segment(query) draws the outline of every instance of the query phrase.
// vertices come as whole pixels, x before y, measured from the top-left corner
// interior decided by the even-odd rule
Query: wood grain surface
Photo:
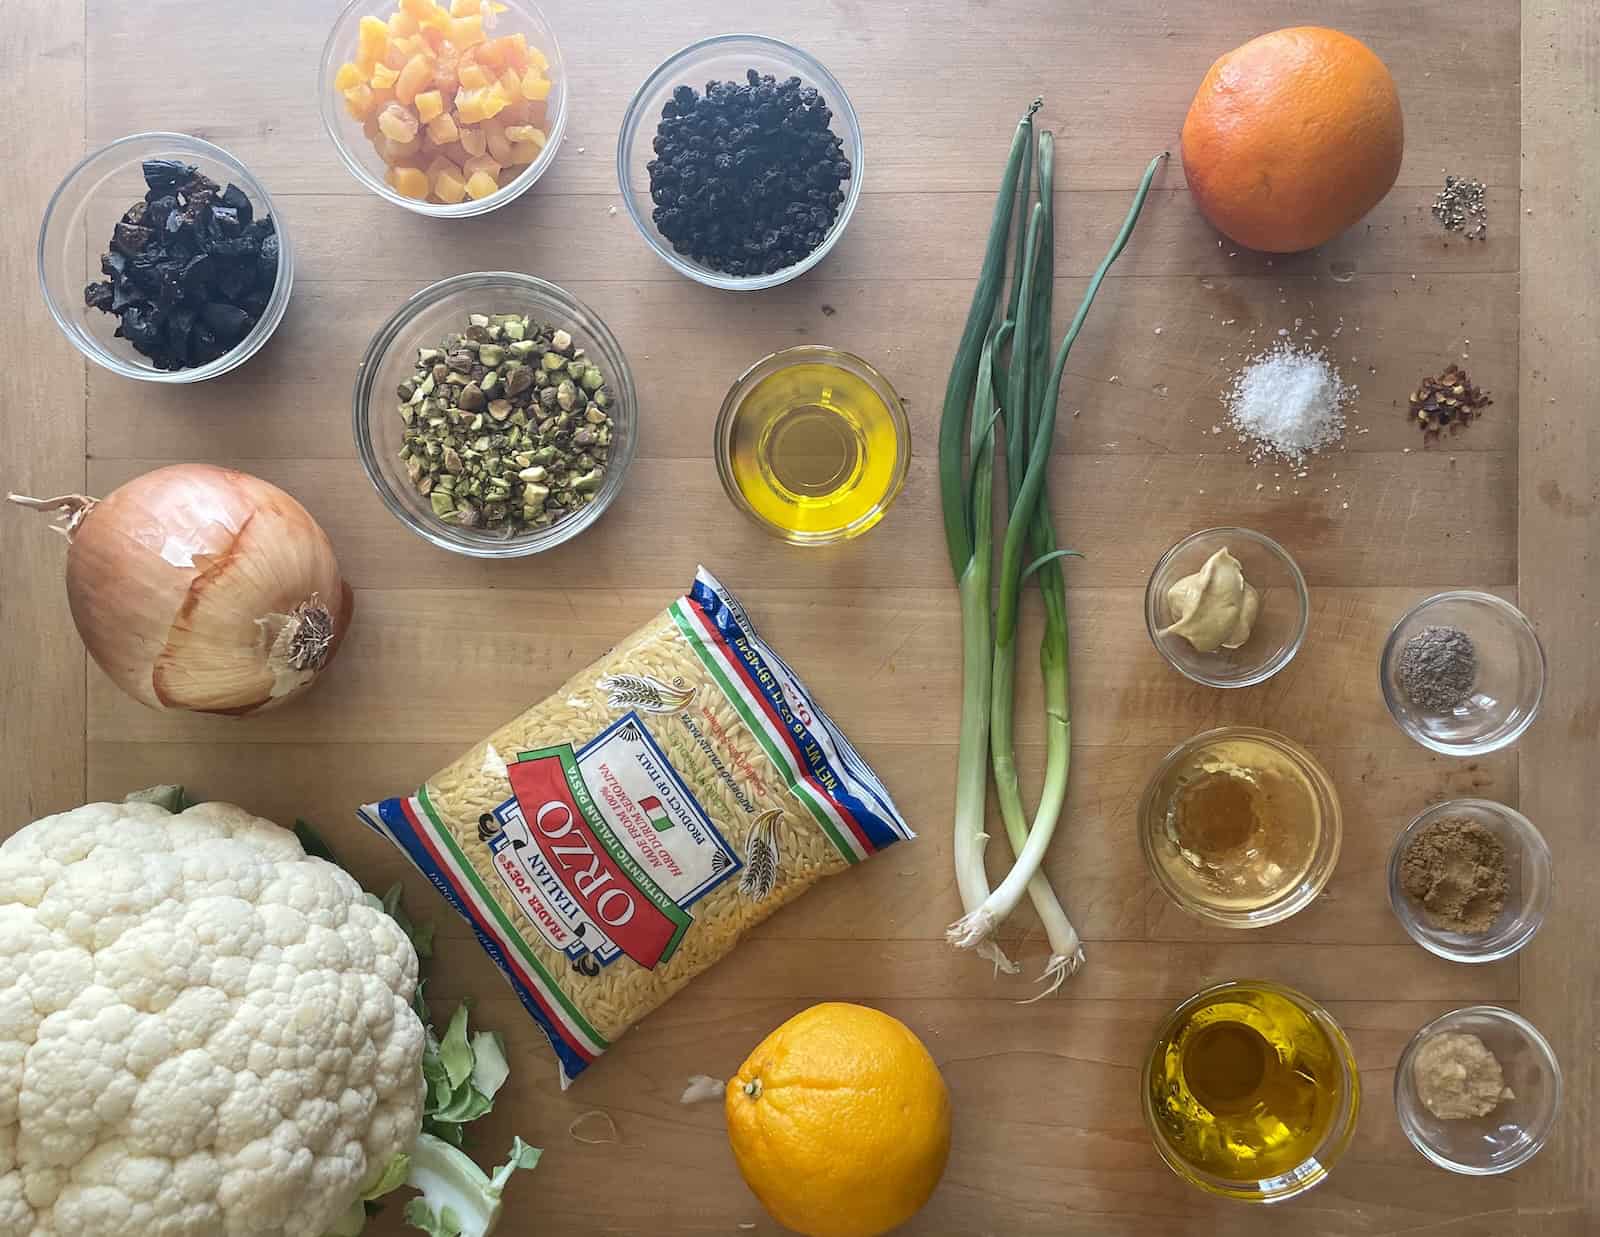
[[[317,118],[316,67],[333,0],[266,5],[7,0],[0,59],[17,98],[50,100],[13,132],[13,175],[0,192],[0,316],[12,357],[0,371],[0,479],[8,490],[103,492],[154,466],[187,458],[232,463],[287,487],[325,524],[357,595],[357,622],[338,662],[303,705],[247,722],[153,714],[124,697],[82,656],[63,602],[60,541],[20,512],[1,518],[0,836],[47,812],[168,780],[280,820],[314,819],[368,887],[405,880],[412,909],[438,921],[435,1004],[473,997],[478,1023],[507,1033],[515,1073],[476,1145],[491,1160],[516,1131],[547,1149],[540,1168],[514,1182],[505,1233],[775,1234],[731,1164],[718,1107],[677,1103],[689,1074],[727,1075],[772,1025],[817,999],[864,1000],[903,1018],[929,1043],[954,1093],[955,1145],[944,1184],[907,1233],[1148,1237],[1209,1233],[1572,1237],[1600,1232],[1596,764],[1600,695],[1594,656],[1600,516],[1593,374],[1599,372],[1600,24],[1590,0],[1326,0],[1308,16],[1366,39],[1393,69],[1406,108],[1407,152],[1397,187],[1366,221],[1317,252],[1272,260],[1218,241],[1170,163],[1071,360],[1051,481],[1061,538],[1088,555],[1068,568],[1076,752],[1068,816],[1048,868],[1088,944],[1088,965],[1055,1000],[1020,1007],[1030,987],[947,949],[941,932],[957,912],[949,840],[959,677],[955,595],[942,548],[933,462],[938,404],[1014,119],[1035,94],[1058,137],[1058,306],[1074,306],[1149,155],[1172,147],[1195,84],[1216,55],[1287,18],[1273,0],[929,0],[706,0],[698,5],[550,0],[576,99],[564,150],[526,197],[475,222],[424,221],[368,195],[340,166]],[[408,789],[659,611],[703,561],[720,574],[886,780],[922,838],[815,889],[636,1029],[565,1094],[538,1034],[462,925],[398,856],[355,824],[355,804]],[[430,549],[389,517],[363,476],[348,429],[353,370],[371,334],[402,298],[435,278],[484,267],[526,270],[563,284],[598,311],[624,344],[640,393],[640,449],[619,502],[581,541],[535,560],[487,565]],[[225,145],[269,185],[298,250],[294,302],[271,344],[240,372],[190,389],[154,389],[85,365],[52,324],[35,289],[32,247],[48,190],[83,151],[141,129],[182,129]],[[740,299],[684,282],[650,253],[619,206],[614,137],[633,86],[682,43],[731,28],[786,36],[820,57],[849,89],[866,132],[865,192],[848,232],[830,258],[796,284]],[[1289,982],[1328,1003],[1357,1050],[1365,1101],[1354,1145],[1325,1187],[1266,1212],[1207,1200],[1161,1166],[1138,1117],[1137,1073],[1158,1016],[1203,983],[1243,975]],[[1195,731],[1227,721],[1272,726],[1306,743],[1333,773],[1345,812],[1344,855],[1325,895],[1294,920],[1247,935],[1198,924],[1167,903],[1141,863],[1132,828],[1136,800],[1161,753]],[[848,548],[806,553],[769,540],[733,513],[709,460],[711,422],[728,382],[762,354],[797,342],[838,343],[878,364],[908,401],[916,450],[907,491],[881,527]],[[1430,1167],[1403,1139],[1390,1101],[1394,1061],[1417,1026],[1447,1008],[1483,1000],[1518,1007],[1551,1037],[1567,1073],[1559,1132],[1535,1163],[1502,1179],[1467,1180]],[[1520,601],[1542,633],[1552,672],[1545,714],[1516,750],[1469,762],[1431,756],[1392,725],[1378,693],[1376,659],[1388,627],[1413,600],[1448,586],[1486,587]],[[1558,889],[1547,928],[1516,960],[1454,967],[1412,946],[1387,909],[1382,872],[1394,833],[1426,804],[1468,793],[1522,804],[1556,849]],[[1141,591],[1158,554],[1184,533],[1215,523],[1248,524],[1286,543],[1314,594],[1308,644],[1287,671],[1255,690],[1211,693],[1170,672],[1143,634]],[[1227,375],[1283,330],[1327,346],[1361,396],[1343,449],[1295,471],[1250,461],[1217,426]],[[1403,410],[1415,380],[1461,358],[1496,402],[1469,432],[1427,451]],[[1447,237],[1427,214],[1446,168],[1488,183],[1489,239]],[[1041,764],[1038,685],[1030,670],[1019,693],[1024,776]],[[1045,947],[1027,907],[1007,927],[1007,945],[1032,967]],[[596,1109],[612,1117],[618,1142],[583,1142],[572,1123]],[[369,1231],[387,1237],[404,1231],[392,1206]]]

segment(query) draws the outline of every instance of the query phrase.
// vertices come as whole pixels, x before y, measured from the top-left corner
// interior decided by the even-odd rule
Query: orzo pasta
[[[413,797],[391,799],[361,809],[365,822],[394,841],[467,920],[554,1047],[566,1083],[625,1030],[734,947],[741,934],[823,877],[912,835],[883,786],[776,653],[760,640],[736,599],[702,568],[689,594],[546,698],[435,775]]]

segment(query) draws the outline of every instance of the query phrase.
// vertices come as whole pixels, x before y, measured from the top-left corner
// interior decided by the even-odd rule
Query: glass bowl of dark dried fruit
[[[618,143],[618,178],[627,210],[649,245],[674,269],[698,282],[726,290],[745,291],[771,287],[797,277],[823,260],[842,234],[861,194],[862,138],[857,116],[841,84],[812,56],[782,41],[757,35],[735,34],[702,39],[670,57],[641,84],[624,116]]]
[[[46,209],[38,244],[39,279],[48,307],[67,338],[90,360],[126,378],[169,383],[193,383],[233,370],[259,351],[284,317],[294,276],[291,246],[268,192],[236,158],[209,142],[182,134],[157,132],[128,136],[87,156],[67,174]]]
[[[619,493],[637,441],[637,405],[632,377],[620,345],[598,315],[562,288],[532,276],[510,272],[480,272],[447,278],[416,293],[381,327],[370,345],[356,378],[353,409],[356,445],[369,479],[392,514],[435,547],[480,558],[512,558],[543,552],[568,541],[595,523]]]
[[[1533,722],[1542,701],[1546,675],[1545,655],[1532,625],[1516,606],[1493,594],[1476,591],[1450,591],[1429,596],[1404,614],[1388,636],[1380,663],[1380,681],[1387,708],[1405,733],[1430,750],[1453,756],[1475,756],[1502,749],[1516,741]]]

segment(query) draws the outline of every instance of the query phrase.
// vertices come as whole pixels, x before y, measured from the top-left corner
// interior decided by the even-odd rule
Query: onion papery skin
[[[73,621],[93,659],[121,689],[152,708],[243,715],[292,699],[310,685],[331,660],[348,629],[354,602],[325,533],[300,503],[276,486],[244,473],[211,465],[181,464],[156,470],[130,481],[93,506],[72,534],[65,579]],[[325,608],[332,622],[331,637],[312,664],[295,670],[273,646],[280,629],[301,607],[315,604]]]

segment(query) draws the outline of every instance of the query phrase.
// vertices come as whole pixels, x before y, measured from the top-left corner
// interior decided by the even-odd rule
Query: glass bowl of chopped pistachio
[[[420,536],[443,549],[484,559],[536,554],[568,541],[598,520],[620,490],[636,439],[636,403],[632,378],[620,346],[600,318],[568,292],[539,278],[513,272],[482,272],[451,277],[414,294],[377,332],[358,371],[353,405],[356,444],[369,478],[390,511]]]

